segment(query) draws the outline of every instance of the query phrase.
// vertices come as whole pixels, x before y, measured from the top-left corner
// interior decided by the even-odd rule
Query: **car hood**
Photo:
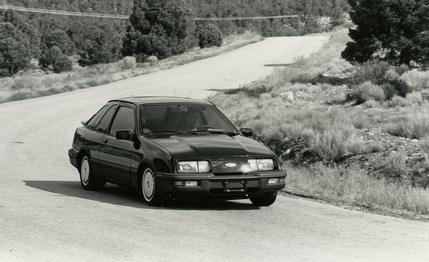
[[[225,135],[220,135],[215,134],[211,135],[187,136],[171,136],[167,138],[156,138],[152,141],[154,142],[169,152],[175,158],[183,159],[196,158],[194,159],[217,157],[230,157],[253,156],[265,156],[272,157],[274,154],[264,145],[256,141],[239,135],[233,137]]]

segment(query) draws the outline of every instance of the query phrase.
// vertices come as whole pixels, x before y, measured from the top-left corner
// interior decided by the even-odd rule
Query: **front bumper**
[[[286,185],[284,181],[287,175],[285,171],[273,171],[269,172],[263,172],[237,175],[192,174],[176,174],[156,173],[156,182],[160,191],[164,194],[170,194],[177,197],[193,195],[219,197],[229,199],[235,199],[246,198],[250,195],[258,195],[275,193],[279,190],[283,189]],[[279,183],[268,184],[269,179],[280,179]],[[197,185],[189,186],[184,185],[185,181],[192,182],[197,182]]]

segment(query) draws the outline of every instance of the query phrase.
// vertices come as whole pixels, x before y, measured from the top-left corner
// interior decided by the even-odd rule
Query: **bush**
[[[392,135],[414,139],[420,139],[429,136],[429,116],[424,113],[419,113],[417,114],[413,114],[404,119],[398,120],[389,124],[385,126],[386,131]]]
[[[379,85],[383,84],[386,80],[386,75],[390,68],[390,65],[386,62],[382,62],[375,60],[371,61],[366,62],[359,66],[353,77],[353,83],[356,84],[360,84],[368,81]]]
[[[316,134],[314,138],[310,140],[309,145],[310,143],[310,150],[318,155],[321,159],[329,161],[334,161],[345,155],[346,155],[347,151],[346,142],[347,144],[348,134],[340,130],[327,130],[322,133]]]
[[[121,62],[121,69],[127,70],[128,69],[132,69],[136,67],[137,65],[136,58],[131,56],[127,56],[129,57],[124,57]]]
[[[350,95],[349,93],[348,100],[353,100],[357,102],[355,103],[361,104],[371,100],[378,101],[380,102],[385,100],[385,93],[382,87],[378,85],[374,84],[370,82],[364,82],[364,83],[356,87]]]
[[[359,66],[353,77],[352,82],[353,85],[365,84],[358,87],[356,91],[352,92],[348,98],[348,100],[355,100],[359,103],[365,102],[362,95],[365,95],[369,85],[365,82],[370,82],[376,85],[379,85],[384,92],[384,97],[381,101],[386,99],[388,100],[392,99],[395,95],[405,97],[408,93],[412,92],[412,88],[401,78],[398,72],[403,70],[396,67],[391,67],[388,63],[384,62],[376,61],[370,61]],[[363,90],[359,90],[359,88],[363,88]],[[375,88],[369,88],[375,90]],[[379,90],[375,92],[377,92],[378,94]]]
[[[219,29],[219,28],[212,24],[209,24],[199,29],[197,34],[198,36],[198,43],[200,47],[201,48],[205,48],[215,46],[221,46],[223,41],[223,37],[222,33]]]
[[[63,55],[59,57],[56,60],[53,65],[53,70],[55,73],[59,73],[67,71],[71,71],[73,67],[72,61],[69,59],[64,55]]]
[[[429,71],[422,72],[415,69],[405,73],[401,76],[401,80],[405,81],[414,91],[418,91],[429,88]]]
[[[54,46],[44,51],[39,61],[40,65],[45,68],[52,66],[52,70],[56,73],[58,73],[72,70],[73,66],[73,65],[72,61],[65,56],[59,47],[55,46]]]
[[[54,46],[48,49],[43,52],[39,61],[40,65],[45,68],[50,67],[48,66],[53,66],[58,59],[64,55],[60,48],[56,46]]]

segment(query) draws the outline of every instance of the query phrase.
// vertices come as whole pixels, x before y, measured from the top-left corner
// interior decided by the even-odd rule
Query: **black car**
[[[76,131],[72,147],[69,151],[70,162],[79,170],[82,187],[87,190],[100,189],[108,182],[120,185],[134,187],[147,203],[155,205],[167,198],[194,197],[208,196],[229,199],[242,199],[249,198],[255,206],[268,206],[275,202],[277,191],[285,187],[286,172],[282,170],[277,158],[271,150],[251,138],[253,130],[244,128],[239,131],[216,106],[209,102],[185,98],[161,97],[133,97],[110,101],[80,127]]]

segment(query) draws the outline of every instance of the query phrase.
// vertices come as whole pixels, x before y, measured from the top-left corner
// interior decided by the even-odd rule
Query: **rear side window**
[[[107,132],[110,125],[112,119],[115,113],[117,106],[112,106],[106,113],[102,118],[98,124],[97,123],[96,130],[98,131],[106,133]]]
[[[120,107],[116,115],[111,127],[110,133],[111,135],[115,135],[117,131],[133,131],[134,129],[135,124],[134,117],[134,111],[132,108],[124,107]]]
[[[100,109],[92,118],[88,121],[87,126],[91,128],[95,128],[101,118],[107,111],[111,105],[106,105]]]

